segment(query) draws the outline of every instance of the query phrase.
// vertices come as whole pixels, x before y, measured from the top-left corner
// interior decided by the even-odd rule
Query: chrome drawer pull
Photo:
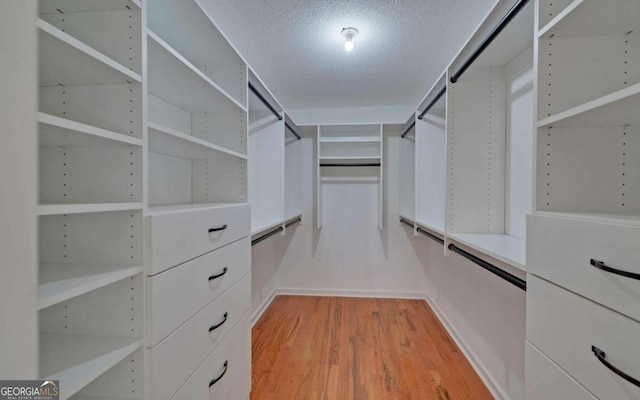
[[[228,367],[228,361],[225,361],[224,366],[224,370],[220,376],[214,379],[209,383],[209,387],[213,386],[215,384],[226,374]]]
[[[607,266],[603,261],[600,261],[593,259],[590,260],[591,265],[599,269],[610,273],[615,274],[629,278],[633,279],[640,280],[640,274],[624,271]]]
[[[210,233],[212,233],[214,232],[226,230],[228,227],[227,223],[222,226],[217,228],[211,228],[207,231]]]
[[[225,312],[224,315],[224,319],[219,323],[210,327],[209,330],[210,333],[215,330],[222,326],[227,320],[228,316],[228,312]]]
[[[228,272],[228,268],[226,267],[224,267],[222,272],[218,274],[210,276],[208,279],[210,281],[217,279],[223,276]]]
[[[634,378],[623,372],[608,362],[605,357],[606,357],[605,352],[595,346],[592,346],[592,350],[594,354],[600,362],[613,372],[622,378],[635,385],[636,386],[640,387],[640,381]]]

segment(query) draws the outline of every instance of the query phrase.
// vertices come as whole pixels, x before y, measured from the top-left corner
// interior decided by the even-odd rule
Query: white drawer
[[[563,371],[555,364],[527,341],[525,345],[526,361],[526,400],[547,400],[556,399],[579,400],[598,400],[587,391],[577,382]]]
[[[605,352],[605,360],[625,373],[636,379],[640,379],[640,323],[611,310],[534,276],[530,275],[528,280],[527,295],[527,339],[554,362],[598,398],[609,400],[640,400],[640,388],[625,380],[601,363],[592,350],[593,345]]]
[[[228,388],[221,397],[222,400],[248,400],[250,395],[251,387],[251,381],[252,377],[251,372],[251,358],[248,354],[239,370],[234,377]]]
[[[206,358],[226,336],[249,310],[251,305],[251,277],[249,273],[239,282],[228,290],[150,351],[149,357],[151,386],[150,391],[151,399],[170,399]],[[217,329],[210,330],[222,323]]]
[[[148,216],[149,271],[147,275],[154,275],[175,266],[235,241],[250,234],[250,209],[248,204],[221,206],[211,208],[190,210],[183,210],[179,212],[153,213]]]
[[[591,265],[591,259],[602,261],[608,266],[640,275],[640,228],[629,225],[617,225],[544,216],[529,216],[527,222],[527,265],[530,272],[640,321],[640,281],[601,270]]]
[[[250,312],[247,312],[235,328],[203,363],[179,390],[173,399],[178,400],[214,400],[223,399],[222,396],[245,359],[250,353],[250,336],[251,332],[250,319]],[[217,382],[213,383],[213,380],[220,378]],[[225,400],[237,400],[235,399],[224,399]]]
[[[250,239],[247,237],[217,250],[199,257],[184,264],[155,276],[148,278],[148,337],[147,346],[152,347],[194,315],[249,272],[251,268],[251,256]]]

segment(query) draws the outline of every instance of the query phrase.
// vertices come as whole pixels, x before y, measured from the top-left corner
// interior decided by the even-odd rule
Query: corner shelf
[[[83,43],[43,20],[38,19],[37,26],[39,30],[40,62],[39,86],[78,85],[86,85],[142,82],[141,76],[130,70],[108,57]]]
[[[74,147],[126,146],[134,146],[141,147],[143,143],[141,139],[107,130],[40,112],[37,115],[37,121],[41,124],[47,127],[41,126],[39,130],[39,144],[41,148],[54,147]]]
[[[211,143],[206,141],[150,121],[148,124],[149,131],[149,151],[172,156],[189,159],[210,159],[220,156],[220,153],[246,160],[247,156],[242,154]]]
[[[522,271],[526,272],[526,240],[518,237],[501,234],[481,234],[449,233],[446,237],[453,240],[498,260],[508,264]]]
[[[37,215],[42,216],[72,214],[93,213],[119,211],[143,210],[143,203],[97,203],[93,204],[89,203],[87,204],[42,204],[37,207]]]
[[[60,400],[66,400],[142,346],[143,342],[141,338],[128,337],[69,335],[47,334],[40,334],[40,375],[51,380],[58,380],[63,383],[60,389]]]
[[[42,264],[39,271],[40,281],[41,282],[38,288],[38,300],[37,304],[39,310],[81,295],[135,275],[142,272],[143,266],[128,266],[73,264]]]

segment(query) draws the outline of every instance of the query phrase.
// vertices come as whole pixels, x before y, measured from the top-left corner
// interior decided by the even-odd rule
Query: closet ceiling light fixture
[[[353,40],[358,33],[359,33],[357,29],[352,27],[342,28],[341,34],[345,39],[345,43],[344,47],[347,52],[351,52],[354,48],[354,44]]]

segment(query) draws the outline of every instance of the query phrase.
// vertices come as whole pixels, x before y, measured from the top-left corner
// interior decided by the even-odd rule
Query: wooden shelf
[[[142,140],[134,137],[106,130],[89,125],[40,112],[37,115],[37,120],[40,124],[39,133],[39,146],[42,148],[65,147],[90,147],[113,146],[142,146]]]
[[[640,125],[640,114],[638,111],[640,107],[640,83],[636,84],[552,116],[538,121],[537,128],[544,128],[552,126],[573,127],[604,126]]]
[[[205,210],[210,209],[232,207],[243,206],[248,203],[199,203],[197,204],[179,204],[173,205],[151,206],[149,207],[147,215],[151,216],[162,215],[185,212]]]
[[[40,284],[38,290],[38,309],[42,309],[100,288],[135,275],[142,272],[143,266],[101,265],[73,264],[41,264],[39,271]]]
[[[230,102],[240,110],[246,112],[247,108],[229,95],[219,86],[159,37],[152,32],[148,30],[148,54],[149,92],[156,96],[161,98],[188,112],[194,113],[203,112],[209,112],[222,108],[223,104]]]
[[[128,8],[134,10],[141,10],[141,5],[140,0],[111,1],[99,0],[39,0],[39,14],[59,14],[61,10],[64,13],[98,12],[105,11],[112,11],[125,10]]]
[[[37,214],[40,216],[45,216],[71,214],[73,214],[107,212],[119,211],[140,210],[144,209],[142,203],[89,203],[85,204],[57,204],[39,205],[37,209]]]
[[[632,31],[637,32],[640,28],[640,4],[624,0],[574,0],[560,13],[537,32],[539,37],[547,38],[552,37],[603,36],[617,35],[623,36]]]
[[[123,66],[110,58],[88,46],[45,21],[39,19],[36,24],[39,29],[39,46],[40,50],[39,65],[39,86],[78,85],[91,85],[141,82],[141,76]]]
[[[141,338],[126,337],[67,335],[40,334],[40,376],[50,380],[58,380],[62,383],[60,387],[60,400],[67,399],[124,359],[136,350],[142,346],[143,342]]]
[[[526,243],[525,239],[508,235],[500,234],[488,234],[450,233],[446,236],[453,240],[514,267],[525,272],[527,271],[526,266]]]
[[[247,156],[192,136],[163,126],[149,121],[148,127],[149,129],[149,151],[172,156],[189,159],[209,159],[219,157],[223,154],[247,160]]]

